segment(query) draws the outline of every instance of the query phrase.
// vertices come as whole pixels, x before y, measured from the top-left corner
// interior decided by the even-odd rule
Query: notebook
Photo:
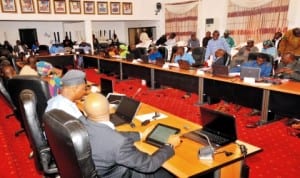
[[[123,125],[121,124],[131,123],[135,115],[139,108],[140,104],[140,102],[128,97],[124,96],[123,96],[119,105],[117,108],[115,113],[110,115],[110,121],[116,126]]]
[[[164,146],[168,139],[170,135],[176,134],[180,132],[180,129],[167,125],[159,123],[154,128],[149,134],[146,138],[145,141],[145,142],[155,146],[160,147]]]
[[[110,93],[113,93],[113,84],[112,80],[104,78],[100,78],[101,94],[104,94],[102,95],[106,96]]]
[[[224,65],[212,65],[212,74],[213,76],[224,77],[228,78],[235,77],[234,75],[230,75],[229,71],[229,67]]]
[[[260,74],[261,70],[260,68],[250,67],[241,67],[240,76],[241,79],[244,79],[246,77],[251,78],[255,78],[256,81],[260,80]]]
[[[203,134],[207,136],[209,139],[213,147],[217,148],[233,142],[237,139],[236,125],[235,121],[235,117],[229,114],[218,111],[200,106],[201,119],[203,128],[193,131],[189,132],[183,135],[185,137],[205,145],[209,145],[208,141],[207,140],[203,135]]]
[[[182,60],[178,60],[178,64],[180,69],[189,70],[194,70],[195,68],[190,65],[188,61]]]

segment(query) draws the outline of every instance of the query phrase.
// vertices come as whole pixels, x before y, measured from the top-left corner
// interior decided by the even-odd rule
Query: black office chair
[[[49,50],[49,46],[47,45],[39,45],[39,50],[37,51],[41,57],[41,55],[49,55],[50,54]]]
[[[41,119],[46,107],[47,107],[47,102],[50,97],[51,97],[48,85],[48,83],[37,76],[23,75],[25,76],[16,76],[11,79],[8,80],[7,89],[15,106],[16,106],[16,112],[17,118],[20,122],[21,123],[21,127],[24,128],[23,119],[21,114],[20,112],[19,93],[20,95],[21,91],[25,89],[29,89],[33,91],[37,96],[38,100],[37,109],[38,118],[40,118]],[[17,132],[14,134],[17,136],[21,133]]]
[[[203,47],[197,47],[193,49],[192,50],[192,57],[194,58],[195,62],[193,65],[195,67],[199,67],[203,65],[204,65],[205,61],[205,53],[206,49]]]
[[[140,50],[139,51],[141,55],[146,55],[147,53],[147,48],[141,47],[137,47],[136,50]]]
[[[12,100],[9,94],[4,85],[3,80],[4,79],[0,78],[0,93],[3,97],[8,105],[12,111],[12,113],[7,115],[6,114],[6,118],[11,118],[9,117],[15,116],[16,108],[16,106],[14,105]]]
[[[231,61],[231,55],[227,53],[225,53],[224,57],[225,61],[224,59],[224,64],[225,66],[229,66]]]
[[[46,177],[53,176],[53,177],[57,175],[58,171],[51,152],[44,134],[44,131],[41,123],[36,111],[37,105],[37,99],[35,93],[31,90],[26,89],[21,92],[19,96],[21,109],[20,112],[23,118],[25,131],[27,135],[31,148],[33,152],[33,156],[37,170],[42,172]]]
[[[159,53],[160,52],[162,56],[165,61],[165,63],[168,59],[168,50],[165,46],[162,46],[158,47],[158,49]]]
[[[55,159],[58,167],[60,176],[63,178],[93,178],[98,177],[92,157],[91,149],[87,131],[81,121],[64,112],[60,110],[55,109],[48,112],[46,112],[43,118],[45,128],[45,132],[48,139],[49,144]]]

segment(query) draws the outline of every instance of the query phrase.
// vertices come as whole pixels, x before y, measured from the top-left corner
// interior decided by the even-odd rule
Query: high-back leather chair
[[[93,178],[97,177],[97,174],[93,160],[92,161],[91,149],[87,131],[81,121],[75,118],[61,110],[55,109],[45,113],[43,118],[45,130],[46,135],[51,149],[58,167],[60,176],[63,178]]]
[[[206,49],[203,47],[196,47],[192,49],[192,55],[195,61],[195,65],[193,66],[200,66],[204,64],[205,60],[205,53]]]
[[[159,49],[158,50],[161,54],[164,60],[167,61],[168,59],[168,50],[165,46],[161,46],[157,48]]]
[[[37,99],[35,94],[32,90],[26,89],[22,91],[21,92],[19,96],[21,108],[20,112],[22,116],[24,122],[24,126],[31,148],[33,152],[33,157],[35,161],[36,168],[40,171],[42,171],[44,175],[54,175],[58,173],[58,170],[56,166],[52,155],[46,139],[44,133],[43,128],[39,119],[36,111],[37,105]]]
[[[47,106],[47,102],[50,97],[51,97],[48,85],[48,83],[37,76],[24,75],[22,76],[16,76],[11,79],[8,80],[7,88],[13,102],[16,107],[16,113],[21,124],[22,128],[24,128],[23,119],[20,113],[20,109],[19,96],[22,90],[27,89],[29,89],[33,91],[36,95],[38,99],[37,103],[38,102],[36,110],[37,112],[38,118],[41,119]],[[16,137],[18,134],[20,133],[16,133]]]
[[[13,102],[9,94],[4,85],[3,80],[4,79],[0,78],[0,94],[2,95],[6,102],[13,112],[12,114],[9,114],[5,117],[8,118],[15,115],[16,107],[13,103]]]

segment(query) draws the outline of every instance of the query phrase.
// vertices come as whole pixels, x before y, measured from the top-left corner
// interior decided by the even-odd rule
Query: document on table
[[[135,116],[135,118],[142,122],[146,120],[150,120],[151,121],[161,119],[167,118],[167,115],[163,114],[164,113],[159,113],[159,116],[155,117],[152,116],[155,116],[155,112],[151,112],[151,113],[139,115]]]

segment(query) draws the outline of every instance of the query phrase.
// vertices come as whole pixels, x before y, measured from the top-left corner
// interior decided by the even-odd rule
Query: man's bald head
[[[87,116],[90,120],[97,121],[109,121],[109,103],[107,99],[102,95],[97,93],[90,93],[85,99],[84,106],[84,110]]]

